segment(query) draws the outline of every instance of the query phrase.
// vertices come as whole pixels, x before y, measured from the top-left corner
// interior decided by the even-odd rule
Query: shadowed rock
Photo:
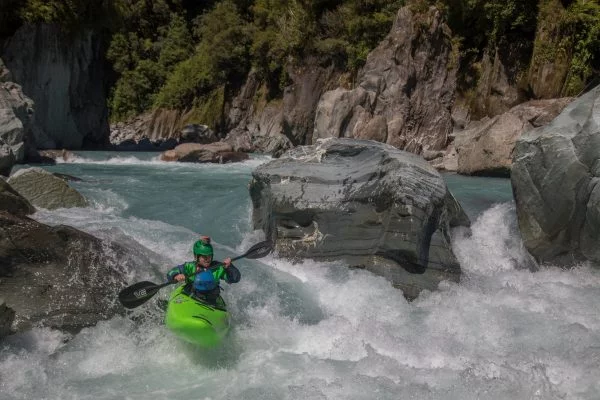
[[[23,216],[35,213],[35,208],[30,203],[30,202],[23,197],[17,192],[6,182],[0,178],[0,210],[8,212],[15,215]]]
[[[100,320],[107,319],[124,310],[116,300],[116,294],[124,284],[124,272],[127,265],[123,249],[113,244],[104,242],[90,235],[67,226],[50,227],[25,217],[16,216],[0,210],[0,292],[7,306],[16,312],[12,329],[18,332],[40,325],[74,332],[83,327],[93,325]]]
[[[168,150],[161,155],[161,161],[168,161],[191,162],[202,163],[224,163],[244,161],[249,158],[248,154],[239,152],[234,152],[230,144],[223,142],[217,142],[208,144],[188,143],[179,145],[172,150]]]
[[[407,297],[414,297],[423,289],[435,289],[440,281],[445,279],[459,281],[460,267],[450,247],[450,227],[470,224],[460,206],[449,192],[442,177],[421,157],[372,141],[344,139],[321,140],[316,145],[298,147],[286,153],[279,159],[260,166],[254,171],[250,189],[253,206],[253,221],[255,229],[261,229],[273,240],[280,255],[293,258],[307,258],[329,260],[344,259],[351,265],[364,267],[391,280],[393,284],[402,289]]]
[[[11,331],[11,327],[14,320],[15,314],[14,310],[6,306],[3,298],[0,298],[0,339],[8,335]]]
[[[570,104],[549,125],[531,130],[522,136],[515,146],[511,178],[517,209],[519,225],[525,246],[538,261],[570,264],[585,259],[600,262],[600,187],[598,183],[600,179],[600,85]]]
[[[81,194],[71,187],[62,179],[40,168],[29,168],[18,171],[9,178],[8,183],[20,194],[37,207],[49,209],[77,207],[83,207],[87,206],[87,201]]]

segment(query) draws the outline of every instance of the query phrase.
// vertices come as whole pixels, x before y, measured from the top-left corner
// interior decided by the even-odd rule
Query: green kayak
[[[184,286],[182,285],[173,291],[170,296],[166,313],[165,320],[166,326],[178,337],[188,342],[204,347],[211,347],[219,344],[228,332],[229,328],[229,317],[224,300],[219,296],[216,306],[194,299],[182,292]]]

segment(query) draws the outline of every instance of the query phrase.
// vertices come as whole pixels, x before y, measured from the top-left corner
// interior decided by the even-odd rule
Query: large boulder
[[[516,142],[511,178],[517,209],[519,225],[525,246],[536,259],[542,262],[572,263],[584,259],[600,262],[600,184],[600,90],[600,85],[570,104],[550,124],[529,131]]]
[[[407,6],[400,9],[390,33],[369,56],[357,79],[359,85],[353,90],[339,89],[325,93],[317,106],[312,144],[319,138],[332,137],[344,137],[370,139],[390,144],[398,148],[419,154],[424,150],[439,150],[446,147],[452,128],[451,110],[456,86],[456,62],[453,58],[451,33],[441,13],[433,7],[423,14],[416,14]]]
[[[124,277],[128,262],[126,252],[116,244],[104,242],[90,235],[67,226],[50,227],[28,218],[14,215],[0,210],[0,290],[6,306],[15,312],[11,330],[18,332],[27,330],[35,326],[45,326],[73,332],[83,327],[92,325],[101,320],[110,318],[123,310],[116,299],[119,289],[124,286]],[[10,318],[11,310],[0,310],[0,330],[2,330],[2,320]]]
[[[281,158],[262,165],[254,171],[250,189],[253,206],[253,224],[275,242],[278,253],[284,257],[330,260],[344,259],[349,265],[362,266],[391,280],[394,285],[402,289],[407,297],[414,297],[423,289],[434,290],[442,279],[459,281],[460,267],[452,251],[450,243],[450,227],[469,224],[468,219],[460,206],[449,192],[443,179],[436,170],[420,157],[374,141],[346,139],[325,139],[312,146],[300,146],[284,154]]]
[[[87,206],[87,201],[81,194],[71,187],[64,180],[41,168],[34,167],[34,168],[21,169],[16,172],[8,179],[8,183],[21,195],[31,202],[34,206],[51,210],[58,208],[83,207]]]

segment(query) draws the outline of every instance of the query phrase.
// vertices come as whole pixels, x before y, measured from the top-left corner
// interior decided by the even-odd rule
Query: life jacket
[[[200,293],[212,291],[218,287],[218,283],[215,279],[211,271],[210,270],[206,270],[196,274],[193,284],[193,290]]]

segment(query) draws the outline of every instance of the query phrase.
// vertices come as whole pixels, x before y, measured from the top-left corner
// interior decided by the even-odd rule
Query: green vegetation
[[[90,27],[102,28],[112,36],[107,53],[116,75],[109,101],[112,120],[122,120],[157,107],[165,107],[186,110],[194,122],[204,122],[216,127],[221,123],[223,106],[237,91],[252,69],[262,81],[261,103],[281,98],[284,87],[289,83],[288,68],[316,62],[324,66],[333,65],[350,83],[364,64],[368,55],[388,33],[399,8],[408,3],[414,12],[423,12],[433,5],[445,13],[453,34],[454,51],[452,62],[459,65],[461,83],[466,92],[473,87],[478,75],[478,63],[484,53],[501,53],[510,64],[504,66],[511,72],[528,70],[531,60],[562,60],[570,66],[564,89],[564,94],[575,94],[582,90],[598,72],[600,61],[600,3],[592,0],[210,0],[206,1],[182,0],[0,0],[0,8],[9,11],[0,13],[0,37],[8,35],[21,23],[55,23],[68,30]]]
[[[190,110],[195,119],[207,118],[214,127],[221,122],[215,115],[243,83],[252,67],[267,86],[266,101],[279,97],[288,81],[286,65],[301,65],[310,56],[325,65],[333,63],[340,70],[348,69],[354,73],[363,65],[368,54],[388,32],[398,9],[403,5],[405,1],[373,0],[253,0],[223,0],[205,3],[205,9],[196,5],[193,11],[183,1],[172,7],[163,6],[145,10],[141,1],[130,1],[128,7],[119,6],[123,25],[113,36],[108,57],[119,77],[114,87],[110,103],[112,120],[124,119],[153,107],[164,107]],[[156,29],[148,29],[142,22],[153,19]]]
[[[600,4],[596,1],[586,1],[580,0],[574,2],[568,7],[563,19],[560,22],[559,30],[564,33],[564,46],[572,46],[572,51],[571,62],[568,76],[565,85],[564,94],[569,96],[578,95],[581,91],[586,89],[586,84],[591,77],[600,70]]]

